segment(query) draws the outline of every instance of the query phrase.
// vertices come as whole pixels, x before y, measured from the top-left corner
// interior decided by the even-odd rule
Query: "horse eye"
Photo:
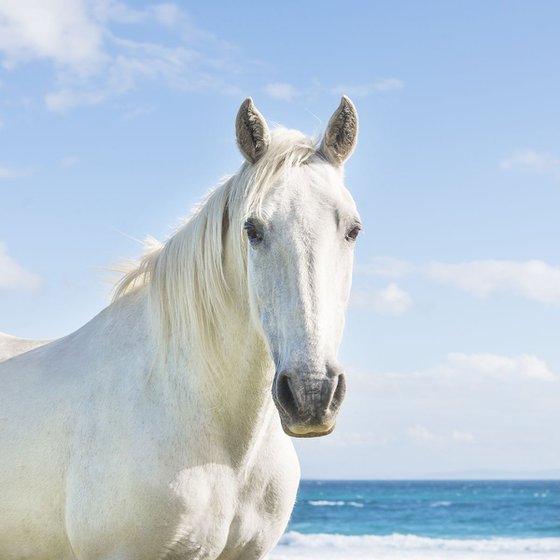
[[[244,224],[244,230],[246,231],[247,237],[251,245],[256,245],[263,241],[263,234],[256,224],[249,221]]]
[[[355,241],[357,238],[360,231],[360,227],[356,226],[351,229],[348,232],[346,236],[346,240],[349,241]]]

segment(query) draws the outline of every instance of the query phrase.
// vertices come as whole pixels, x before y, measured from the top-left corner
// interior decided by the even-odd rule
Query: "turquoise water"
[[[560,481],[315,481],[301,481],[297,502],[288,530],[303,533],[330,533],[346,535],[388,535],[396,533],[443,538],[527,537],[537,538],[551,536],[560,537]]]
[[[271,560],[340,560],[344,559],[403,560],[560,560],[560,481],[303,481],[300,486],[297,503],[287,530],[271,556]]]

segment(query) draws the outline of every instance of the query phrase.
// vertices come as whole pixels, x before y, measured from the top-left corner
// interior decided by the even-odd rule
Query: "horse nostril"
[[[344,398],[346,390],[345,376],[342,373],[337,376],[336,380],[337,384],[332,397],[329,409],[336,411],[340,406]]]
[[[293,414],[297,412],[297,406],[296,401],[294,395],[290,386],[289,379],[288,375],[280,372],[276,387],[277,393],[277,398],[281,405],[288,414]]]

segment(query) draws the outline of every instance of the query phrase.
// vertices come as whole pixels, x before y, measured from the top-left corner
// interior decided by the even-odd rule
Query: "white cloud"
[[[419,275],[439,283],[452,286],[482,298],[497,292],[510,292],[543,303],[560,304],[560,267],[551,265],[539,260],[524,261],[490,260],[471,261],[462,263],[433,262],[421,265],[415,265],[406,261],[385,257],[376,259],[369,265],[358,269],[373,275],[391,278],[400,278],[412,275]]]
[[[351,97],[366,97],[375,94],[402,89],[404,85],[402,81],[394,78],[387,78],[364,84],[345,84],[333,86],[326,86],[317,81],[306,87],[299,88],[287,82],[277,82],[268,84],[263,88],[266,94],[275,99],[290,101],[297,97],[314,98],[318,95],[322,94],[347,95]]]
[[[279,82],[274,83],[270,83],[265,86],[264,91],[272,98],[281,100],[290,101],[299,95],[298,90],[292,85],[287,83]]]
[[[459,430],[453,430],[451,436],[452,439],[456,441],[472,444],[470,443],[476,443],[476,439],[474,435],[470,433],[461,431]]]
[[[180,10],[176,5],[169,3],[165,3],[163,4],[159,4],[151,7],[151,10],[158,22],[169,27],[174,25],[181,21],[182,17],[183,17]]]
[[[407,436],[414,442],[418,444],[440,444],[444,443],[445,439],[443,436],[434,433],[424,426],[418,425],[414,425],[416,426],[409,427],[406,431]]]
[[[31,0],[24,2],[0,0],[0,53],[3,65],[7,68],[38,60],[48,61],[53,64],[55,88],[45,95],[46,107],[54,111],[63,111],[78,105],[95,105],[128,92],[148,81],[184,90],[212,90],[230,93],[238,90],[225,83],[225,76],[232,71],[231,47],[212,35],[195,27],[184,12],[174,4],[168,3],[150,5],[142,9],[133,9],[115,0]],[[134,41],[126,38],[127,26],[139,25],[156,27],[161,26],[168,28],[170,43],[175,38],[176,46],[165,46],[154,43]],[[118,34],[111,27],[119,23]]]
[[[351,302],[351,306],[358,309],[365,309],[379,314],[396,316],[404,314],[412,306],[412,298],[407,292],[403,290],[395,283],[390,283],[387,287],[381,290],[368,292],[364,291],[356,291],[352,293]]]
[[[439,445],[456,443],[467,444],[472,444],[476,443],[476,439],[473,434],[455,429],[448,433],[436,433],[424,426],[420,425],[414,425],[405,430],[406,435],[413,443],[421,445]]]
[[[447,363],[444,367],[449,371],[450,370],[456,375],[475,375],[491,376],[503,380],[509,380],[523,378],[530,378],[545,381],[554,381],[558,379],[558,375],[551,371],[545,361],[533,355],[527,354],[522,354],[514,356],[506,356],[489,353],[450,353],[448,357]]]
[[[114,21],[120,23],[127,24],[140,23],[146,20],[149,14],[149,10],[138,10],[129,7],[125,4],[116,0],[97,0],[91,3],[92,12],[96,19],[102,21]]]
[[[4,65],[9,68],[21,62],[38,58],[51,60],[62,66],[68,67],[80,72],[88,71],[101,62],[102,54],[103,30],[88,16],[86,4],[78,0],[28,0],[24,2],[15,2],[11,0],[0,0],[0,49],[4,54]]]
[[[392,91],[402,89],[404,85],[402,81],[398,79],[394,78],[387,78],[376,81],[373,85],[374,90],[379,92],[386,91]]]
[[[107,63],[103,75],[96,78],[95,85],[89,83],[86,87],[76,86],[73,80],[61,80],[59,89],[46,95],[45,100],[48,108],[54,111],[63,111],[72,107],[82,105],[96,105],[116,96],[124,94],[134,89],[142,82],[158,82],[174,88],[186,91],[218,89],[220,80],[201,69],[206,64],[200,53],[181,47],[171,48],[149,43],[142,43],[115,38],[112,43],[117,46],[120,53]],[[223,84],[223,91],[233,91]]]
[[[5,179],[15,179],[19,178],[26,177],[32,174],[31,170],[27,169],[18,169],[13,167],[9,167],[0,165],[0,180]]]
[[[36,291],[41,284],[41,280],[39,276],[25,269],[19,264],[7,253],[7,249],[5,243],[0,240],[0,292],[5,291],[32,292]]]
[[[90,3],[93,15],[100,21],[107,22],[113,21],[118,23],[127,24],[134,24],[155,21],[160,24],[169,27],[180,25],[184,27],[192,26],[186,15],[176,4],[170,3],[164,3],[148,5],[142,9],[138,9],[132,8],[117,0],[90,0]]]
[[[544,360],[532,354],[524,353],[513,355],[508,355],[489,353],[472,353],[452,352],[447,355],[444,361],[431,368],[411,373],[382,373],[371,376],[361,376],[362,380],[375,388],[387,386],[397,386],[404,381],[418,381],[439,384],[452,385],[462,380],[470,382],[515,382],[522,381],[555,382],[560,381],[560,375],[552,370]]]
[[[419,268],[407,261],[393,257],[381,256],[373,259],[370,264],[357,266],[358,271],[377,276],[391,278],[399,278],[407,276],[415,272]]]
[[[332,88],[329,92],[340,95],[344,95],[344,94],[355,97],[366,97],[378,93],[400,90],[404,87],[404,83],[400,80],[395,78],[384,78],[368,84],[352,84],[338,85]]]
[[[560,303],[560,267],[554,267],[542,261],[509,261],[485,260],[457,264],[439,263],[431,263],[425,268],[427,276],[435,280],[446,284],[450,284],[480,297],[484,297],[495,291],[509,291],[528,298],[545,303]]]
[[[560,377],[541,357],[526,353],[514,355],[454,352],[449,354],[439,363],[421,370],[405,372],[353,372],[350,377],[353,387],[348,396],[354,407],[383,433],[385,428],[389,441],[398,434],[416,445],[457,445],[476,444],[486,440],[486,422],[509,429],[508,418],[516,417],[523,421],[526,415],[531,415],[530,422],[538,426],[534,411],[558,416]]]
[[[522,171],[543,174],[552,174],[560,177],[560,157],[544,152],[540,152],[530,149],[524,149],[517,151],[509,157],[500,162],[501,169],[507,171]]]
[[[60,112],[65,111],[73,107],[82,105],[86,106],[97,105],[116,93],[117,90],[110,88],[104,90],[90,91],[74,91],[68,87],[45,95],[45,103],[48,109],[55,112]]]
[[[443,356],[438,360],[427,362],[426,349],[403,345],[390,348],[390,355],[400,351],[397,362],[424,364],[415,369],[372,371],[369,366],[383,353],[373,347],[362,367],[347,365],[348,392],[334,434],[325,440],[330,445],[345,446],[365,460],[364,465],[355,465],[354,476],[401,478],[485,469],[509,470],[513,464],[520,470],[533,470],[556,467],[559,440],[557,427],[560,420],[560,363],[546,362],[543,357],[531,354],[479,353],[459,352]],[[303,456],[303,464],[326,458],[317,447],[310,451],[303,445],[297,449]],[[376,336],[372,333],[371,344],[376,347]],[[337,465],[343,464],[344,458],[339,457]]]
[[[70,155],[65,157],[61,159],[59,163],[60,167],[65,168],[70,168],[75,166],[79,163],[80,159],[79,157]]]
[[[371,431],[364,432],[352,431],[347,431],[340,429],[338,429],[334,432],[333,437],[326,438],[325,444],[335,447],[360,447],[385,446],[389,443],[391,439],[387,433],[383,433]]]

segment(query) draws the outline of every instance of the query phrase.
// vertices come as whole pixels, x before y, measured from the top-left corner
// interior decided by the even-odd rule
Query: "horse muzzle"
[[[318,437],[330,434],[334,430],[336,417],[345,394],[345,377],[340,369],[328,367],[327,373],[305,372],[295,369],[281,371],[276,374],[272,390],[273,399],[280,415],[282,426],[286,434],[293,437]]]

